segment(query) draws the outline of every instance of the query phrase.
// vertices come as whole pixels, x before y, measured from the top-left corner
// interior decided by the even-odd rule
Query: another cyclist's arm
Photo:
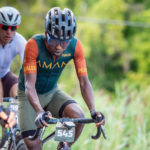
[[[17,33],[18,40],[17,43],[17,53],[19,54],[22,64],[23,62],[24,56],[25,46],[27,42],[26,40],[21,34]]]
[[[24,66],[25,82],[25,92],[28,99],[30,103],[36,112],[37,114],[43,111],[44,111],[40,104],[35,87],[37,72],[36,61],[38,54],[38,47],[34,39],[30,39],[27,44],[25,50]]]
[[[9,115],[9,116],[5,113],[3,108],[4,107],[0,106],[0,118],[4,120],[6,120],[5,128],[12,128],[16,123],[15,113],[14,112],[10,112]]]
[[[1,78],[0,79],[0,103],[2,103],[3,93],[3,88]]]

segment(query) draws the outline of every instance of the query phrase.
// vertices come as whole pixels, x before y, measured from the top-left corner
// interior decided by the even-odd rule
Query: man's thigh
[[[34,121],[36,117],[36,113],[29,102],[26,96],[25,95],[24,91],[22,91],[18,90],[18,97],[19,101],[18,110],[18,116],[20,129],[23,134],[24,131],[28,131],[33,132],[32,130],[35,130],[36,128]],[[26,133],[28,134],[30,133]],[[27,136],[29,135],[25,135]]]
[[[59,118],[64,117],[63,115],[65,111],[66,113],[64,114],[68,115],[67,114],[69,115],[65,117],[71,117],[70,114],[71,116],[72,112],[76,113],[81,112],[83,112],[79,105],[76,102],[71,96],[62,91],[58,89],[56,93],[54,95],[52,99],[45,109],[46,111],[50,111],[52,113],[53,117]],[[66,110],[67,107],[68,113],[64,110]]]
[[[9,97],[10,96],[9,93],[10,95],[10,90],[13,86],[14,85],[18,83],[18,78],[14,73],[10,72],[9,72],[5,75],[6,76],[1,79],[3,87],[3,91],[4,97]]]

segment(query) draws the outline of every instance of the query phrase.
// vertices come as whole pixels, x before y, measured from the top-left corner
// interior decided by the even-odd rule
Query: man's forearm
[[[84,99],[90,111],[96,110],[95,109],[95,107],[94,98],[91,85],[89,83],[89,85],[83,88],[81,86],[81,92]]]
[[[30,88],[32,89],[26,89],[26,95],[30,103],[36,112],[37,113],[42,112],[40,111],[44,111],[40,104],[39,99],[36,92],[34,88]]]

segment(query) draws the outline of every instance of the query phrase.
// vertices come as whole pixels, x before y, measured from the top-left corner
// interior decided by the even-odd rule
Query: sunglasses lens
[[[3,25],[2,28],[4,30],[8,30],[9,26],[7,26]]]
[[[11,29],[12,31],[16,31],[17,27],[16,26],[12,26]]]
[[[11,31],[15,31],[17,28],[17,26],[11,26],[1,25],[2,29],[6,31],[7,31],[10,27]]]

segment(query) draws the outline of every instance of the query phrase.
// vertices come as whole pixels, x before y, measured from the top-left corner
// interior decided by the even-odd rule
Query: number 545
[[[63,130],[58,130],[57,135],[57,136],[61,137],[65,136],[63,137],[72,137],[73,135],[73,130],[67,130],[69,131]]]

